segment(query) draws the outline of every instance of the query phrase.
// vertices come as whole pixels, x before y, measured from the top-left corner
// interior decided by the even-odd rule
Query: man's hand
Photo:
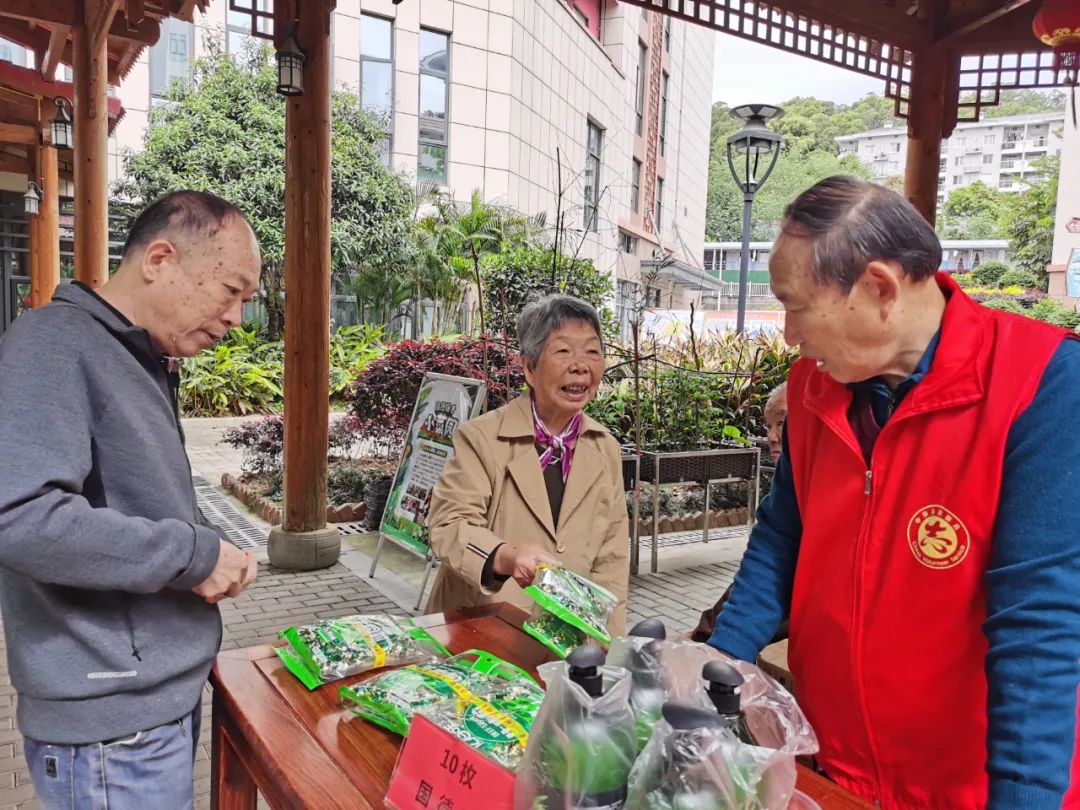
[[[257,572],[257,563],[255,558],[247,552],[240,550],[226,540],[221,539],[218,560],[209,577],[192,590],[210,604],[215,604],[224,598],[238,596],[255,580]]]
[[[535,545],[520,546],[511,544],[504,544],[498,547],[493,565],[494,573],[501,576],[512,576],[519,586],[523,588],[531,584],[535,577],[537,565],[544,562],[559,565],[558,561],[543,548]]]

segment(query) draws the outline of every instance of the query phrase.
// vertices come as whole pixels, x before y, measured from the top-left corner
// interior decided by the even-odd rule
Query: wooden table
[[[381,808],[402,739],[379,727],[353,717],[338,704],[338,687],[374,676],[369,673],[309,691],[281,665],[270,644],[220,653],[211,676],[214,692],[212,732],[212,807],[222,810],[254,810],[258,790],[274,809],[319,810]],[[424,616],[416,620],[455,653],[474,648],[490,651],[536,675],[536,667],[554,656],[520,629],[526,614],[512,605],[498,604],[453,613]],[[800,765],[798,787],[827,810],[857,810],[871,807]]]

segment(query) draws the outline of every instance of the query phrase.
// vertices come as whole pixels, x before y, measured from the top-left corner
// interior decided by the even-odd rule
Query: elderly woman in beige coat
[[[539,562],[556,562],[615,592],[620,601],[608,627],[613,634],[623,632],[628,584],[628,523],[618,444],[605,428],[582,412],[595,395],[605,368],[600,320],[592,305],[570,296],[552,295],[528,306],[520,316],[517,330],[529,392],[500,408],[463,424],[454,435],[455,454],[445,467],[433,493],[429,522],[431,546],[442,563],[428,606],[429,613],[505,600],[528,610],[533,603],[521,590],[532,582]]]

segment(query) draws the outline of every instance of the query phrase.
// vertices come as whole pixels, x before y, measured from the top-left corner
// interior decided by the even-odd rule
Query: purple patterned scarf
[[[575,444],[579,435],[582,422],[582,415],[580,411],[572,418],[566,428],[558,435],[553,435],[546,426],[536,410],[535,400],[531,399],[535,441],[547,449],[540,456],[541,469],[545,469],[550,465],[561,461],[562,481],[566,483],[572,462]]]

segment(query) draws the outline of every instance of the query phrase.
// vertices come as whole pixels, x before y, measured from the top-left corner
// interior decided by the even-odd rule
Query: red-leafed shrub
[[[357,378],[347,395],[351,411],[357,420],[356,429],[366,437],[370,437],[386,447],[387,452],[398,452],[403,445],[417,395],[426,371],[476,379],[483,379],[483,343],[480,339],[463,338],[455,341],[403,341],[388,347],[384,355],[371,363]],[[523,389],[524,379],[520,356],[512,350],[509,355],[509,390],[507,384],[507,354],[500,341],[490,340],[488,344],[488,380],[487,395],[488,409],[499,407],[514,397]]]

